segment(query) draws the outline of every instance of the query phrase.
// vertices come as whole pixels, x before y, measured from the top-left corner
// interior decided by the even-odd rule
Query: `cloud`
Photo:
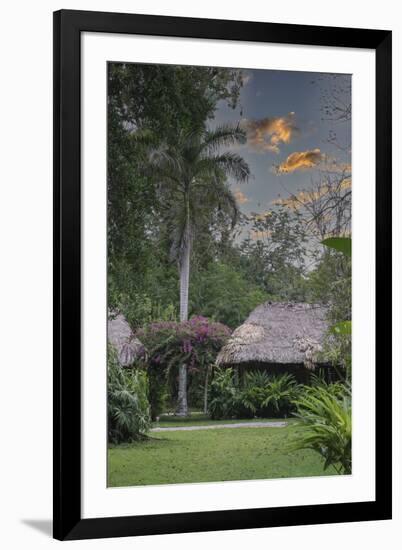
[[[298,130],[294,122],[294,111],[283,117],[269,117],[261,119],[243,119],[241,123],[242,127],[247,131],[247,142],[248,146],[257,151],[263,152],[266,151],[279,153],[279,145],[284,144],[289,144]]]
[[[304,170],[313,168],[325,161],[325,155],[321,153],[320,149],[316,148],[316,149],[299,152],[295,152],[289,155],[284,162],[281,163],[277,168],[277,173],[289,173],[293,172],[297,170]]]
[[[247,196],[239,189],[236,189],[233,194],[238,204],[244,204],[248,202],[249,202],[249,200]]]
[[[338,162],[338,160],[324,153],[323,154],[319,148],[300,152],[295,152],[289,155],[286,160],[274,168],[274,170],[277,174],[290,173],[300,170],[306,170],[318,168],[322,171],[336,173],[351,173],[351,163],[346,163]]]

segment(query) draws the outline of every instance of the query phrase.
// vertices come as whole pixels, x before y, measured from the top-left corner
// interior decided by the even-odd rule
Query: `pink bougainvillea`
[[[196,371],[214,363],[217,354],[226,341],[230,334],[230,329],[221,323],[214,322],[202,316],[194,316],[189,321],[180,323],[171,321],[152,323],[146,327],[137,331],[137,336],[144,344],[148,351],[150,361],[171,368],[175,363],[179,364],[186,363],[190,371]]]

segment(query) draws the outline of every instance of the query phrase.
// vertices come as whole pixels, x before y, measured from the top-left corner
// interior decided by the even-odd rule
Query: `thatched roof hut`
[[[266,302],[255,309],[243,324],[236,329],[227,343],[220,352],[217,358],[217,365],[222,366],[250,366],[270,368],[274,371],[288,370],[293,371],[299,368],[312,369],[322,361],[319,355],[322,350],[323,340],[328,327],[326,320],[326,308],[322,306],[303,303],[284,303]]]
[[[138,338],[135,337],[130,326],[124,316],[120,313],[114,315],[110,313],[108,321],[108,342],[113,345],[116,350],[118,360],[121,366],[128,367],[132,365],[135,360],[145,356],[145,348]]]

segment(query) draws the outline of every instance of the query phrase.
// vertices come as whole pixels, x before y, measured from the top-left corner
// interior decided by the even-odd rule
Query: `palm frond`
[[[236,224],[240,215],[240,211],[236,200],[228,184],[222,178],[221,173],[219,176],[201,181],[198,185],[193,188],[192,193],[192,199],[190,202],[190,206],[192,214],[192,219],[196,219],[199,217],[201,221],[209,219],[218,212],[226,215],[233,228]]]
[[[239,155],[235,153],[229,151],[219,155],[210,157],[212,161],[228,175],[232,176],[237,182],[247,182],[250,176],[250,170],[247,162]]]
[[[239,143],[240,144],[245,143],[246,139],[246,131],[238,125],[234,126],[230,125],[222,125],[214,130],[206,131],[202,148],[207,150],[212,153],[217,152],[222,147],[229,147]]]
[[[183,169],[180,156],[170,149],[163,145],[156,148],[150,148],[149,150],[148,157],[149,163],[152,168],[160,170],[174,173],[179,174]]]
[[[217,197],[216,203],[218,209],[228,215],[231,221],[232,229],[233,229],[237,222],[239,218],[240,212],[237,202],[232,192],[226,184],[215,186],[214,190]]]

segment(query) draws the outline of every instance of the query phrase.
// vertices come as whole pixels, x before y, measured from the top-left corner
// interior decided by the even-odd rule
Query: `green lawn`
[[[292,423],[286,428],[244,428],[196,431],[177,431],[153,434],[149,440],[129,445],[122,445],[109,448],[109,461],[108,487],[164,484],[254,479],[265,479],[287,477],[300,477],[335,474],[334,470],[323,471],[323,463],[319,456],[312,451],[288,451],[287,447],[303,428]]]

